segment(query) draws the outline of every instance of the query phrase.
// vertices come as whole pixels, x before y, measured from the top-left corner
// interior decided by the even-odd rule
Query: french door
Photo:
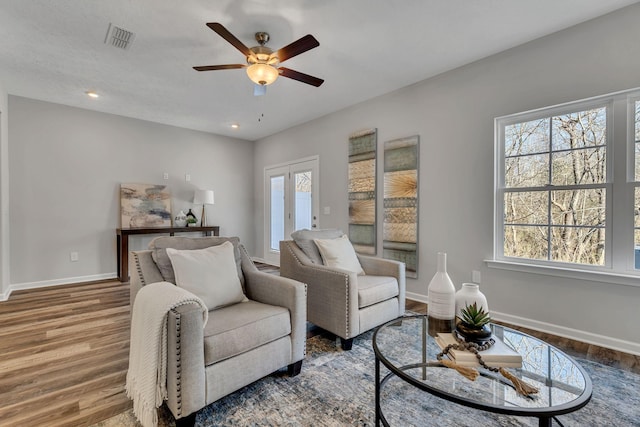
[[[279,241],[290,239],[291,232],[302,229],[310,229],[319,227],[318,221],[319,215],[318,180],[318,157],[314,156],[289,163],[265,168],[265,200],[264,257],[265,261],[275,265],[279,265]]]

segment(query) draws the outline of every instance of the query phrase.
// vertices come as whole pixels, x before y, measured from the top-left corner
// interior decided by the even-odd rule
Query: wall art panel
[[[121,228],[148,227],[171,227],[172,223],[171,218],[171,193],[166,185],[143,184],[131,183],[122,183],[120,187],[121,211]]]
[[[348,236],[356,251],[363,254],[374,255],[376,251],[376,163],[377,133],[376,128],[352,134],[349,138],[348,192],[349,204],[349,225]]]
[[[383,231],[383,258],[401,261],[406,264],[406,277],[418,278],[418,189],[419,135],[384,142],[384,208]]]

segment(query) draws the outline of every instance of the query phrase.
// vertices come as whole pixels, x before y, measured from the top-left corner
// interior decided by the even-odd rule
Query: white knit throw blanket
[[[129,367],[126,380],[126,395],[133,400],[133,411],[143,427],[156,427],[158,422],[157,409],[167,398],[166,380],[167,370],[167,318],[169,310],[188,303],[197,303],[202,307],[203,323],[206,324],[208,317],[208,311],[201,299],[189,292],[169,282],[159,282],[143,286],[136,296],[132,313]]]

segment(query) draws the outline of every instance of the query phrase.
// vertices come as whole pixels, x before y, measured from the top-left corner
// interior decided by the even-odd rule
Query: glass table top
[[[517,393],[509,380],[498,374],[479,367],[480,376],[474,381],[470,381],[453,369],[446,368],[437,362],[437,354],[441,351],[434,338],[428,335],[428,321],[426,316],[410,316],[389,322],[378,329],[373,336],[373,347],[377,358],[394,374],[414,386],[446,399],[476,408],[515,415],[550,416],[571,412],[583,406],[589,401],[592,392],[591,381],[587,373],[568,355],[541,340],[518,331],[498,325],[492,324],[494,337],[501,340],[522,355],[522,368],[507,368],[510,372],[539,389],[538,393],[527,397]]]

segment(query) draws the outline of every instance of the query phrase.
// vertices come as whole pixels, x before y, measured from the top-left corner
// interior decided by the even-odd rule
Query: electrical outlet
[[[190,182],[191,180],[191,175],[187,173],[186,175],[185,173],[185,180],[186,182]]]
[[[323,208],[323,214],[326,215],[330,215],[331,211],[331,210],[329,206],[327,206]]]
[[[472,273],[472,282],[478,284],[482,283],[481,282],[481,272],[477,270],[473,270]]]
[[[166,172],[163,173],[163,178],[164,180],[168,180],[169,178],[169,174]]]
[[[79,253],[74,251],[72,252],[70,252],[70,260],[71,262],[75,262],[79,261]]]

